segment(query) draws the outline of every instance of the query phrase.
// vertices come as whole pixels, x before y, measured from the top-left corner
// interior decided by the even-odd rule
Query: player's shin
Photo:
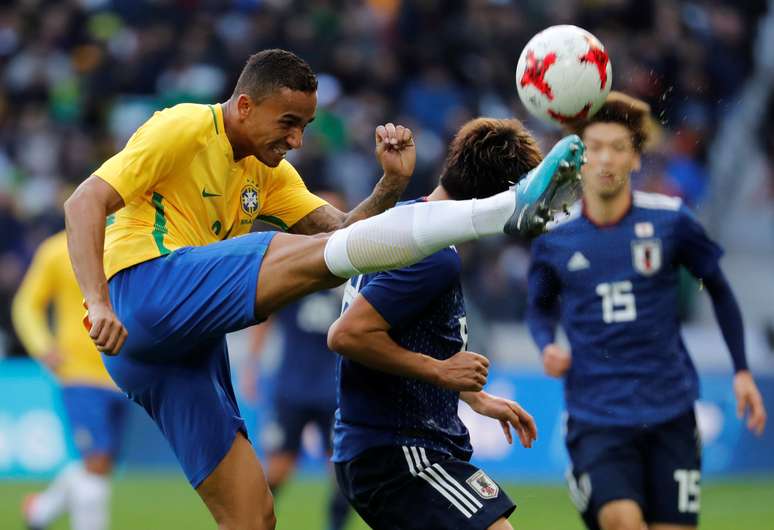
[[[325,261],[332,274],[343,278],[348,278],[362,273],[393,269],[410,265],[447,246],[503,232],[503,227],[513,213],[516,205],[516,194],[510,190],[488,198],[459,201],[437,201],[400,206],[377,216],[363,220],[336,232],[329,238],[325,250]]]

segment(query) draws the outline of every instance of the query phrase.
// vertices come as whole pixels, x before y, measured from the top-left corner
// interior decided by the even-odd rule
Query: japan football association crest
[[[249,183],[242,188],[240,196],[241,208],[243,212],[252,218],[257,212],[259,208],[259,190],[253,185]]]
[[[482,470],[478,470],[465,481],[477,495],[484,499],[491,499],[496,497],[499,493],[499,486]]]
[[[648,239],[646,240],[638,240],[632,241],[632,256],[634,269],[639,273],[646,276],[652,275],[659,271],[662,264],[661,239]]]

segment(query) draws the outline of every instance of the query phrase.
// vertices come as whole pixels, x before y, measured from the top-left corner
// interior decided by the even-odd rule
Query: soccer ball
[[[612,71],[609,58],[601,42],[588,31],[573,25],[556,25],[548,28],[535,35],[524,48],[519,58],[516,73],[517,92],[526,109],[534,116],[552,124],[560,125],[590,117],[601,107],[611,89]]]

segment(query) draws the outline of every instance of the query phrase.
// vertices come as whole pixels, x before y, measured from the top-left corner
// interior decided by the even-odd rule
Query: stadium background
[[[514,94],[515,57],[532,34],[551,24],[574,23],[590,30],[605,43],[613,63],[614,87],[650,102],[660,127],[634,187],[684,197],[727,251],[724,263],[744,312],[750,364],[758,377],[770,412],[774,411],[774,124],[774,17],[765,1],[587,0],[350,1],[232,0],[24,0],[0,5],[0,528],[18,528],[18,501],[56,471],[72,453],[59,418],[60,404],[51,379],[27,358],[10,326],[10,301],[39,241],[63,226],[61,204],[64,197],[104,159],[120,148],[134,129],[156,109],[184,101],[225,101],[247,55],[265,47],[283,47],[301,54],[320,76],[319,109],[301,150],[289,156],[311,187],[341,189],[353,205],[368,194],[379,174],[372,153],[373,126],[388,120],[404,123],[417,132],[418,168],[404,197],[415,197],[431,190],[451,134],[466,120],[477,115],[524,118],[545,149],[557,134],[527,117]],[[537,418],[541,437],[533,450],[508,449],[495,426],[469,418],[479,462],[511,488],[521,507],[514,521],[520,528],[559,530],[581,528],[561,481],[566,460],[561,438],[561,384],[542,376],[537,354],[522,323],[528,250],[522,241],[500,239],[462,247],[472,347],[495,358],[489,388],[520,400]],[[774,528],[774,428],[761,439],[753,438],[734,417],[728,357],[705,296],[687,279],[683,299],[686,340],[702,375],[703,398],[699,408],[706,449],[702,528]],[[189,490],[163,440],[135,406],[130,420],[113,502],[116,528],[210,528],[211,522],[195,493]],[[278,504],[280,528],[321,528],[325,480],[320,462],[309,457],[301,468],[301,480],[284,492]],[[230,337],[236,367],[246,350],[244,335]],[[245,407],[245,415],[253,427],[259,425],[260,408]],[[276,360],[268,354],[264,374]]]

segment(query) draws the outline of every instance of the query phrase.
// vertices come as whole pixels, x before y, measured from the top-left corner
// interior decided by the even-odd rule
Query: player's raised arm
[[[416,155],[413,133],[409,128],[389,123],[375,128],[375,155],[383,170],[383,174],[370,195],[347,214],[330,205],[324,205],[311,212],[291,227],[291,232],[301,234],[313,234],[333,231],[348,226],[355,222],[378,214],[394,206],[408,184],[415,167]]]
[[[124,206],[122,197],[114,188],[96,175],[92,175],[82,183],[64,205],[69,255],[89,312],[89,318],[91,326],[90,335],[99,350],[109,354],[116,354],[126,339],[127,331],[114,313],[110,302],[107,282],[103,266],[103,258],[105,231],[105,218]]]

